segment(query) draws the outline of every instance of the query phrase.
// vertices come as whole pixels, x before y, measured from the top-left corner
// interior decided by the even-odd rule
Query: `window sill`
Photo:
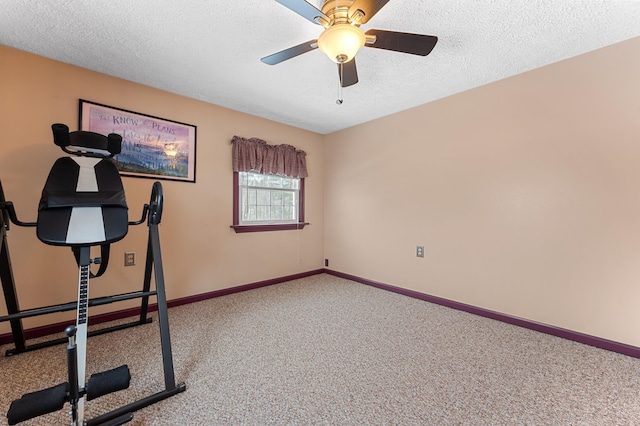
[[[294,230],[303,229],[306,225],[310,224],[306,222],[299,222],[301,223],[285,224],[276,224],[254,225],[234,225],[230,226],[237,233],[258,232],[273,231],[290,230]]]

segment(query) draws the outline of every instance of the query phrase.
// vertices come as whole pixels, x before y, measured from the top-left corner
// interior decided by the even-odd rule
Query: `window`
[[[233,196],[233,228],[237,233],[244,232],[302,229],[309,223],[304,223],[304,178],[308,176],[305,152],[287,144],[269,145],[266,141],[256,138],[246,139],[235,135],[232,140]]]
[[[234,172],[234,223],[232,227],[237,232],[250,232],[295,229],[301,229],[308,223],[304,223],[304,179],[251,172]]]
[[[300,179],[280,176],[246,172],[239,172],[239,225],[291,223],[298,223],[299,190]]]

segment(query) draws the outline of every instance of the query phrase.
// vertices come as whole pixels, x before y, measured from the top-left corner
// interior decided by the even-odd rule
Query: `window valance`
[[[279,145],[269,145],[266,141],[256,138],[246,139],[235,135],[232,140],[233,172],[255,172],[263,174],[273,174],[297,178],[304,178],[308,176],[306,162],[306,153],[290,145],[283,144]]]

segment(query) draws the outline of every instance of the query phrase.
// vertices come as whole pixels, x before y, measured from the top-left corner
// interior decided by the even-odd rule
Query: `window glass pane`
[[[253,175],[253,185],[258,186],[264,187],[267,186],[268,181],[269,177],[266,175],[257,174],[257,173]]]
[[[282,188],[282,186],[283,178],[279,176],[274,175],[270,175],[268,180],[269,182],[268,186],[271,188]]]
[[[246,172],[240,172],[238,173],[239,179],[239,184],[242,185],[247,185],[248,177]]]
[[[268,221],[270,220],[269,215],[270,213],[270,209],[268,205],[266,206],[260,206],[260,205],[256,207],[256,219],[254,220],[261,221]]]
[[[243,210],[243,220],[248,221],[255,221],[256,219],[256,210],[254,206],[250,206]]]
[[[260,190],[256,190],[257,194],[257,205],[262,206],[266,206],[270,205],[270,192],[269,190],[265,190],[259,189]]]
[[[282,205],[283,196],[283,192],[281,191],[272,190],[271,193],[271,205]]]
[[[283,220],[292,220],[296,219],[295,216],[294,212],[294,208],[292,206],[288,206],[287,205],[283,206]]]
[[[246,172],[238,172],[238,178],[239,186],[238,190],[239,200],[239,220],[245,224],[258,223],[285,223],[298,222],[298,194],[300,180],[276,175],[262,175],[258,173]]]
[[[281,221],[283,218],[283,207],[281,206],[271,206],[271,220],[277,221]]]
[[[248,195],[247,199],[246,197],[247,203],[249,205],[254,205],[256,204],[257,190],[253,189],[247,189]]]

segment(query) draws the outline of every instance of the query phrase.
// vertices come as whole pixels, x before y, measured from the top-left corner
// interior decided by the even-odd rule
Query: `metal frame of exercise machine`
[[[7,237],[10,221],[19,226],[36,227],[37,222],[23,222],[18,219],[12,201],[6,201],[0,182],[0,238],[0,276],[8,315],[0,317],[0,322],[9,321],[15,348],[6,351],[7,356],[54,345],[68,341],[67,352],[68,356],[69,382],[65,388],[61,385],[23,396],[28,399],[37,396],[61,395],[72,405],[72,425],[124,424],[132,418],[132,412],[186,390],[186,384],[175,382],[169,327],[166,296],[158,227],[161,222],[163,206],[163,192],[161,182],[154,182],[150,202],[144,205],[141,219],[127,224],[138,225],[147,221],[148,238],[144,277],[142,291],[133,292],[91,299],[87,297],[91,263],[101,264],[96,277],[103,273],[108,262],[108,247],[102,246],[102,258],[90,259],[90,246],[73,247],[79,267],[79,301],[20,311],[10,258]],[[83,398],[86,394],[90,399],[128,387],[128,378],[122,370],[95,374],[85,383],[84,366],[78,366],[78,352],[76,339],[84,339],[88,336],[114,331],[151,322],[148,313],[150,296],[156,296],[163,363],[164,389],[154,394],[89,420],[83,418]],[[65,329],[66,337],[28,346],[21,319],[58,312],[74,310],[78,310],[76,325]],[[129,323],[88,332],[86,328],[88,307],[128,300],[141,297],[140,315],[138,320]],[[121,382],[120,388],[103,391],[105,378],[101,374]],[[67,149],[68,143],[61,144],[56,141],[66,153],[77,153]],[[84,337],[76,336],[77,327],[83,328]],[[153,275],[156,289],[151,291],[151,279]],[[54,126],[54,141],[58,132],[64,132]],[[82,355],[79,364],[84,364],[85,360]],[[72,132],[78,135],[91,132]],[[32,418],[45,412],[33,415],[27,418]],[[68,134],[68,127],[62,125]],[[57,411],[53,408],[46,412]],[[13,402],[20,404],[20,399]]]

